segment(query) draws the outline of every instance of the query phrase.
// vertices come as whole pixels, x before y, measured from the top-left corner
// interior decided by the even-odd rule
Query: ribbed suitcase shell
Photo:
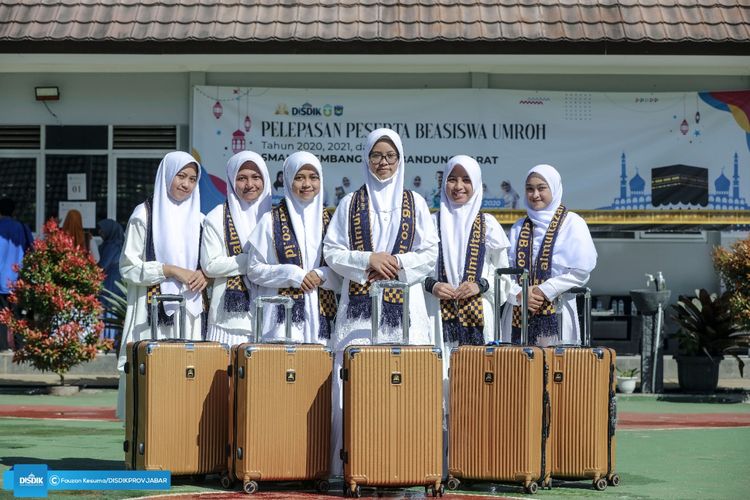
[[[343,388],[343,436],[344,480],[353,492],[358,485],[381,486],[409,486],[422,485],[439,490],[442,474],[442,359],[440,350],[431,346],[389,345],[350,346],[344,351]]]
[[[244,343],[232,348],[232,359],[230,429],[232,453],[229,462],[230,473],[241,481],[290,481],[323,479],[328,478],[330,467],[331,401],[333,358],[330,350],[320,345],[268,344]]]
[[[551,449],[550,462],[553,478],[568,479],[591,479],[595,482],[601,478],[612,480],[615,468],[615,451],[616,443],[614,434],[615,404],[615,369],[616,355],[614,350],[607,348],[555,347],[545,349],[550,360],[552,404],[551,423]]]
[[[228,346],[213,342],[198,342],[145,340],[127,344],[125,454],[126,468],[140,470],[170,470],[173,475],[185,475],[219,473],[226,470],[226,445],[228,437],[228,414],[227,410],[228,392],[227,367],[229,363],[229,351]]]
[[[537,347],[505,346],[461,346],[451,352],[449,435],[449,471],[451,478],[520,483],[528,488],[532,482],[547,483],[549,476],[549,468],[546,457],[549,451],[548,432],[549,395],[544,351]]]

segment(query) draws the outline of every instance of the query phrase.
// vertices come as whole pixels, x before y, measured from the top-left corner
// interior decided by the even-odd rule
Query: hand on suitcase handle
[[[397,277],[400,269],[400,263],[396,257],[386,252],[373,252],[369,258],[368,265],[370,269],[389,279],[393,279]]]
[[[323,284],[324,281],[318,274],[314,269],[306,274],[300,286],[303,292],[308,293],[314,291],[318,287]]]

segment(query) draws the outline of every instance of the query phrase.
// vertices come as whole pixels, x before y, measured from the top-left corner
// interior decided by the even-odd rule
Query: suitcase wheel
[[[356,485],[353,490],[350,485],[344,483],[343,492],[345,497],[350,498],[348,497],[359,498],[361,497],[361,487],[358,485]]]
[[[227,473],[223,473],[220,478],[220,483],[223,489],[232,489],[234,482],[231,476]]]
[[[536,482],[532,481],[532,482],[525,486],[524,488],[525,492],[531,494],[535,494],[538,490],[538,485]]]
[[[317,480],[315,483],[315,488],[318,492],[322,493],[326,493],[328,492],[330,488],[330,484],[328,480],[322,479],[321,480]]]
[[[594,488],[599,491],[603,491],[607,488],[608,484],[607,479],[603,478],[598,478],[600,479],[595,480],[593,484]]]
[[[445,488],[441,483],[436,489],[435,485],[425,486],[425,497],[429,496],[436,497],[440,496],[441,498],[444,494]]]
[[[243,483],[243,491],[247,494],[253,494],[257,492],[258,490],[258,483],[255,481],[250,480],[252,481],[247,481]]]
[[[620,482],[620,478],[618,474],[612,474],[608,479],[608,483],[612,486],[619,486]]]
[[[458,479],[454,477],[450,477],[447,482],[447,488],[450,490],[454,490],[458,489],[458,488],[461,483]]]

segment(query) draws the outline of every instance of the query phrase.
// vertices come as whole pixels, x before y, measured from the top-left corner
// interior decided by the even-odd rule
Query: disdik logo
[[[26,486],[42,486],[44,483],[44,478],[40,476],[36,476],[31,472],[29,475],[19,478],[19,484]]]

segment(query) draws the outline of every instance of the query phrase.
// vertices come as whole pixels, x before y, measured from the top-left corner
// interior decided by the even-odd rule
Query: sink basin
[[[630,295],[637,309],[643,314],[654,314],[657,312],[659,304],[661,304],[663,309],[665,309],[671,295],[671,290],[664,290],[658,291],[651,289],[638,289],[629,291]]]

